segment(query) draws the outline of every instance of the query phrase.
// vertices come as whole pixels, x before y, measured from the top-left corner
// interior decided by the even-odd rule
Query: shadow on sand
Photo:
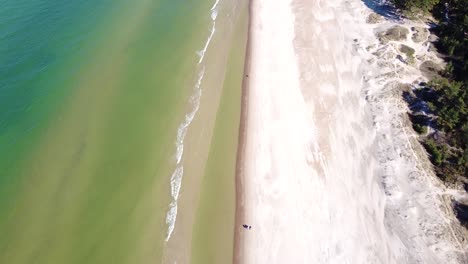
[[[402,16],[394,6],[390,4],[388,0],[362,0],[365,5],[376,13],[388,19],[393,20],[401,20]]]

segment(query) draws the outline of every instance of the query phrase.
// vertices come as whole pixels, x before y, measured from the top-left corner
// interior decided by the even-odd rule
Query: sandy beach
[[[242,74],[242,62],[236,69],[236,79],[237,85],[232,85],[228,79],[233,70],[233,66],[229,64],[232,59],[231,50],[240,47],[245,49],[245,41],[238,37],[243,32],[237,32],[242,25],[247,1],[225,1],[213,0],[205,15],[210,21],[205,33],[206,39],[201,44],[196,54],[199,58],[196,75],[192,83],[193,89],[187,103],[189,109],[179,127],[176,148],[177,165],[171,178],[171,188],[174,199],[168,212],[166,219],[168,230],[162,263],[204,263],[207,254],[213,260],[215,254],[209,254],[216,251],[216,260],[222,262],[226,259],[232,259],[232,254],[234,215],[234,167],[237,135],[232,135],[232,140],[229,144],[218,138],[237,131],[237,122],[230,122],[234,127],[220,132],[215,129],[220,125],[217,119],[222,119],[224,114],[220,112],[226,105],[224,94],[230,89],[238,89]],[[211,152],[214,145],[222,145],[224,151],[229,153],[218,157],[217,162],[210,162],[213,158]],[[236,100],[234,96],[229,102],[233,104],[233,116],[223,117],[228,120],[233,119],[238,122],[239,118],[235,113],[239,110],[240,94]],[[224,187],[223,196],[216,200],[209,197],[218,191]],[[216,166],[231,166],[231,170],[213,172]]]
[[[377,27],[366,24],[366,18],[371,12],[361,0],[307,1],[303,0],[287,1],[252,0],[250,8],[250,30],[243,93],[243,104],[237,174],[237,223],[235,263],[442,263],[462,263],[466,258],[466,243],[462,244],[453,233],[453,216],[445,210],[442,194],[446,191],[430,172],[425,154],[416,155],[415,151],[424,152],[412,136],[402,123],[405,106],[396,104],[400,99],[381,95],[388,83],[377,77],[385,76],[384,57],[373,58],[372,52],[380,47],[374,33]],[[409,81],[418,73],[408,68],[398,76],[402,82]],[[395,103],[397,110],[390,108],[390,101]],[[397,62],[386,62],[394,67],[399,66]],[[400,94],[396,89],[391,94]],[[250,229],[241,226],[248,225]]]

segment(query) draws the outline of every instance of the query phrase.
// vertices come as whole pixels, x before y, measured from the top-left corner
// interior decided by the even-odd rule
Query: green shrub
[[[462,161],[460,165],[464,166],[465,170],[468,169],[468,149],[467,147],[464,151]]]
[[[412,47],[402,44],[399,46],[399,50],[403,53],[408,57],[413,57],[415,53],[415,49],[412,48]]]
[[[426,141],[424,145],[429,154],[434,165],[439,166],[441,165],[444,159],[444,155],[443,154],[436,144],[432,139],[430,139]]]
[[[423,135],[427,134],[428,129],[427,126],[418,124],[414,123],[416,124],[413,124],[413,129],[418,133]]]
[[[429,105],[430,109],[438,116],[438,126],[443,130],[449,132],[457,128],[461,128],[466,122],[468,115],[468,108],[467,104],[468,94],[462,82],[452,81],[446,78],[438,78],[431,81],[429,84],[436,92],[437,96],[436,100]]]

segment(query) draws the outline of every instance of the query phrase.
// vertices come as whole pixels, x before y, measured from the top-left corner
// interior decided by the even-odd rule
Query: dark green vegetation
[[[439,177],[452,183],[456,181],[460,177],[466,177],[468,162],[468,154],[467,145],[468,141],[467,104],[467,95],[466,86],[463,82],[445,77],[439,77],[429,82],[430,91],[425,98],[430,110],[435,116],[435,127],[437,132],[430,136],[424,144],[430,155],[432,161],[436,166],[436,171]],[[417,127],[420,124],[414,124],[415,130],[419,132]]]
[[[468,66],[465,53],[468,49],[468,4],[466,0],[414,0],[410,1],[394,0],[396,6],[407,12],[431,12],[439,22],[433,29],[439,40],[436,44],[438,51],[446,55],[447,66],[440,76],[430,81],[424,90],[420,92],[421,98],[428,103],[429,109],[434,115],[433,122],[429,122],[437,131],[428,136],[423,143],[430,156],[432,161],[436,168],[436,172],[439,177],[449,183],[453,183],[459,180],[468,180],[468,93],[467,88]],[[425,134],[425,128],[429,121],[416,118],[412,118],[414,128],[418,133]]]
[[[420,11],[427,12],[431,10],[435,5],[439,3],[440,0],[393,0],[394,4],[398,7],[402,9],[403,11],[416,12]]]
[[[426,125],[422,125],[418,123],[414,123],[413,125],[413,129],[420,134],[424,135],[426,134],[428,130]]]

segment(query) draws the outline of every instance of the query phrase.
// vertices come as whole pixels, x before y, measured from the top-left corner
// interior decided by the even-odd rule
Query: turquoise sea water
[[[71,85],[64,85],[80,65],[79,52],[83,53],[87,38],[89,39],[94,25],[105,10],[105,1],[38,1],[11,1],[0,2],[0,145],[2,152],[1,183],[15,179],[8,179],[14,177],[10,170],[14,169],[14,161],[18,159],[23,146],[33,142],[24,142],[35,133],[42,122],[46,121],[47,116],[66,94],[71,89]],[[87,14],[87,19],[80,23],[80,16]]]
[[[0,0],[0,263],[157,263],[161,257],[166,233],[165,215],[170,199],[170,189],[168,180],[173,164],[175,133],[191,90],[190,85],[196,77],[197,51],[206,41],[211,24],[209,11],[214,1],[196,0]]]

